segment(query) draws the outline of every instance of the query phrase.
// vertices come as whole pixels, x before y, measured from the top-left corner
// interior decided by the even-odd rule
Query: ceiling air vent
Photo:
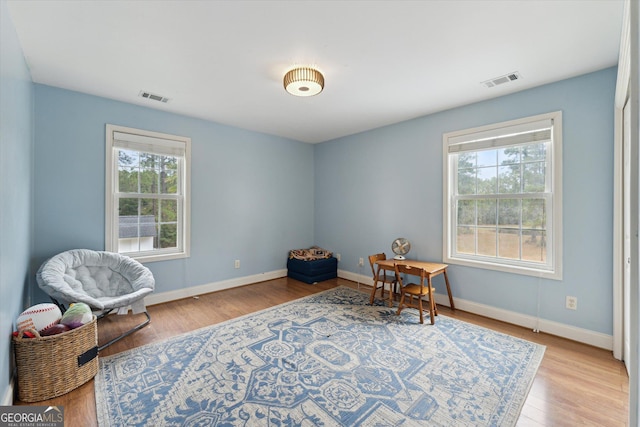
[[[522,78],[519,72],[514,72],[482,82],[482,84],[489,88],[514,81]]]
[[[166,103],[170,101],[170,99],[162,96],[143,91],[140,91],[139,96],[145,98],[152,100],[161,102]]]

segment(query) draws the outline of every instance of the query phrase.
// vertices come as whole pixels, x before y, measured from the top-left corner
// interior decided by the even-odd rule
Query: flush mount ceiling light
[[[292,95],[305,97],[315,95],[321,92],[324,86],[324,77],[318,70],[308,67],[301,67],[290,70],[285,74],[283,83],[286,91]]]

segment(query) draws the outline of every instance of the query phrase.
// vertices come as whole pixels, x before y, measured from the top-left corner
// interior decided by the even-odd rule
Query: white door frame
[[[632,224],[631,213],[632,215],[631,202],[633,199],[631,195],[632,190],[631,179],[632,172],[631,161],[631,107],[628,99],[623,109],[623,189],[623,233],[621,237],[623,238],[623,257],[622,261],[623,265],[622,289],[623,295],[622,301],[623,305],[623,326],[622,330],[623,334],[623,359],[629,375],[629,362],[632,358],[631,353],[631,315],[632,311],[631,296],[631,244]]]
[[[614,146],[614,193],[613,270],[613,354],[616,359],[622,360],[624,344],[623,336],[624,332],[624,309],[623,286],[624,263],[626,262],[623,251],[624,247],[624,182],[623,167],[624,161],[623,136],[623,110],[628,100],[630,77],[630,48],[629,44],[630,32],[630,20],[629,14],[630,0],[625,2],[616,87],[615,100]]]
[[[640,419],[640,361],[638,354],[640,343],[640,318],[639,314],[640,300],[640,243],[638,234],[640,230],[640,202],[639,198],[640,180],[640,65],[640,38],[639,34],[640,18],[640,6],[637,0],[625,0],[615,101],[614,174],[614,199],[613,304],[613,355],[619,359],[623,357],[624,349],[624,335],[628,334],[630,349],[628,358],[625,362],[629,376],[629,426],[638,426]],[[623,144],[623,110],[627,102],[630,110],[628,131],[630,144],[629,154],[629,186],[630,202],[628,207],[624,207]],[[624,260],[624,213],[624,209],[628,209],[630,238],[630,256],[628,260]],[[628,300],[625,304],[623,284],[625,262],[629,262],[629,279]],[[626,326],[624,305],[629,307]]]

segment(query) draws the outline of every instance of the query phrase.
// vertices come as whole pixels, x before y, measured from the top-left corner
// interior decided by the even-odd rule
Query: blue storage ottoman
[[[288,277],[310,284],[319,282],[337,277],[337,259],[329,252],[317,247],[306,249],[291,250],[287,261]]]
[[[288,273],[288,277],[310,284],[338,277],[337,276],[337,259],[334,257],[325,259],[309,260],[289,259],[287,263]]]

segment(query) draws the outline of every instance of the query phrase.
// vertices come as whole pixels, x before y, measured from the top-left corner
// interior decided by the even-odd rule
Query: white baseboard
[[[287,270],[283,269],[270,272],[230,279],[177,290],[159,293],[153,293],[145,298],[145,305],[153,305],[208,293],[223,290],[255,283],[279,278],[287,276]]]
[[[346,279],[357,283],[362,284],[369,286],[373,286],[373,280],[371,275],[364,275],[338,269],[338,277]]]
[[[457,309],[480,315],[512,324],[532,329],[536,329],[542,332],[601,348],[608,350],[613,350],[613,336],[553,321],[498,308],[458,298],[455,298],[455,304]],[[438,294],[436,297],[436,303],[443,305],[449,306],[448,295]]]
[[[534,316],[527,315],[503,309],[458,298],[455,298],[455,302],[456,308],[468,312],[519,326],[538,330],[546,333],[608,350],[613,350],[613,336],[545,319],[539,319]],[[373,286],[373,281],[371,277],[358,274],[342,270],[338,270],[338,277],[369,286]],[[436,303],[445,306],[449,306],[448,294],[436,294]]]
[[[527,315],[467,300],[455,298],[456,308],[468,312],[497,320],[547,333],[608,350],[613,350],[613,336],[545,319],[539,319],[534,316]],[[173,291],[152,294],[144,299],[147,306],[195,296],[203,294],[287,276],[287,269],[274,271],[191,287]],[[373,283],[371,276],[359,274],[343,270],[338,270],[338,277],[371,287]],[[436,302],[440,305],[449,306],[448,296],[444,294],[436,294]]]
[[[15,385],[14,378],[11,378],[10,382],[9,383],[6,388],[1,401],[0,402],[0,406],[12,406],[14,402],[13,399],[14,395],[14,391]]]

